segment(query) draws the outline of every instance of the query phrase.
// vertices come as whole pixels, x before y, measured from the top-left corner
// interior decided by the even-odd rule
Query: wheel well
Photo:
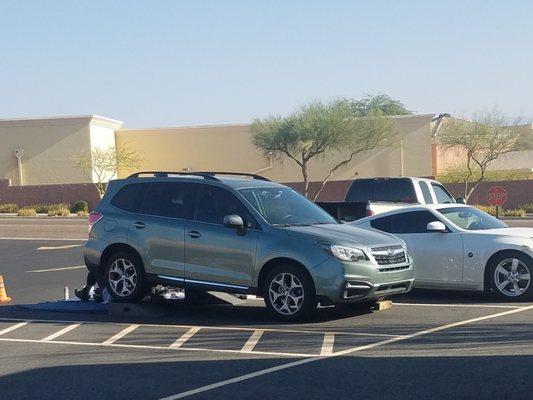
[[[108,258],[113,254],[119,252],[128,252],[132,254],[137,257],[144,269],[144,266],[142,260],[139,253],[131,246],[127,244],[123,243],[114,243],[106,248],[102,254],[100,260],[100,268],[103,268]]]
[[[312,277],[307,268],[301,263],[291,258],[279,257],[270,260],[264,264],[260,271],[258,279],[258,294],[262,296],[262,291],[264,283],[270,271],[275,268],[281,265],[291,265],[296,267],[300,269],[307,274],[314,287],[314,282]]]
[[[504,250],[501,250],[491,255],[487,262],[485,266],[484,275],[484,286],[486,291],[489,287],[489,267],[494,261],[496,259],[501,256],[506,255],[519,255],[524,256],[528,259],[533,263],[533,258],[526,253],[518,250],[512,249],[508,249]]]

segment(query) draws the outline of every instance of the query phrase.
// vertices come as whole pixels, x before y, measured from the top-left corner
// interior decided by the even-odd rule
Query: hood
[[[314,237],[315,240],[329,242],[343,245],[353,245],[367,247],[373,247],[381,245],[396,245],[402,243],[399,239],[392,235],[374,230],[362,228],[346,224],[328,224],[326,225],[296,226],[284,228],[290,236],[295,236],[302,235]]]
[[[498,235],[503,236],[517,237],[526,238],[533,238],[533,228],[517,227],[511,227],[507,228],[503,228],[484,230],[468,231],[473,232],[479,234]]]

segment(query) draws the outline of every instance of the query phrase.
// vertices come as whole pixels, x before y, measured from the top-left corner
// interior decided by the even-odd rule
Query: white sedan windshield
[[[460,228],[467,230],[483,230],[503,228],[509,227],[507,225],[486,213],[474,207],[453,207],[449,208],[441,208],[436,210],[439,212]]]

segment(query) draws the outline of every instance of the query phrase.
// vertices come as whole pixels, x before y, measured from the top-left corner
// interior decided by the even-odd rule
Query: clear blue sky
[[[39,1],[1,0],[0,5],[0,118],[95,113],[125,121],[127,127],[146,127],[222,123],[242,123],[267,114],[284,114],[312,99],[328,100],[340,96],[359,98],[365,94],[387,93],[418,113],[437,113],[468,114],[483,108],[497,106],[505,113],[530,118],[533,113],[533,2],[529,1],[265,1],[111,1]]]

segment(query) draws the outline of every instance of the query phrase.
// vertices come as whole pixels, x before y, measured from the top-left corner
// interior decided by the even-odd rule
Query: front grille
[[[398,244],[393,246],[388,246],[376,247],[371,249],[372,254],[378,265],[392,265],[405,263],[407,260],[404,248]],[[390,269],[386,269],[387,271]],[[379,270],[382,271],[382,269]]]

